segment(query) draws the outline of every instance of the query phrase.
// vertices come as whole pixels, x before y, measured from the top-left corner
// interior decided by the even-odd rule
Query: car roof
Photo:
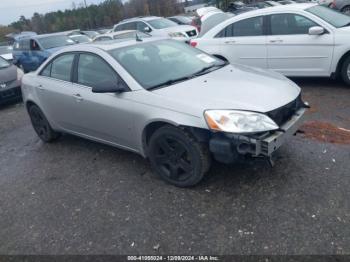
[[[153,16],[142,16],[140,17],[136,17],[123,20],[119,23],[117,24],[121,24],[126,22],[141,21],[148,21],[161,18],[163,17]]]
[[[258,9],[236,15],[235,18],[240,17],[249,17],[258,15],[262,15],[266,13],[270,13],[271,11],[276,12],[296,11],[304,10],[310,7],[318,5],[319,4],[313,3],[295,3],[297,4],[283,5],[279,5],[265,8],[261,9]]]
[[[161,40],[168,40],[171,38],[161,37],[152,37],[148,38],[143,38],[142,41],[136,41],[136,39],[123,39],[108,41],[95,42],[87,43],[82,46],[83,45],[73,45],[66,47],[60,51],[63,51],[61,52],[87,51],[91,48],[95,48],[107,51],[127,46],[137,45],[145,43],[158,41]],[[173,40],[171,41],[175,41],[177,40]]]
[[[51,36],[58,36],[58,35],[62,36],[66,36],[68,37],[65,32],[59,32],[57,33],[44,34],[36,35],[32,35],[24,36],[18,39],[17,41],[27,40],[32,39],[39,39]]]
[[[112,37],[116,35],[120,35],[128,33],[136,32],[138,30],[120,30],[122,31],[118,31],[110,33],[101,34],[96,36],[96,38],[106,36],[108,36],[106,37],[110,36]]]

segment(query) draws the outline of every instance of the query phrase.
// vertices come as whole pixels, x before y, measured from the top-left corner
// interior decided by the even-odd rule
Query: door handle
[[[223,43],[228,44],[233,44],[237,42],[233,40],[229,40],[231,41],[226,41]]]
[[[276,40],[271,40],[268,42],[273,43],[281,43],[284,41],[280,39],[274,39]]]
[[[76,94],[72,96],[77,100],[75,101],[79,102],[83,100],[83,98],[80,94]]]

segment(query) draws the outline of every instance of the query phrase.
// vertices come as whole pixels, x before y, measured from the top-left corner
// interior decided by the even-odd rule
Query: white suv
[[[132,30],[137,30],[142,32],[147,33],[153,36],[162,37],[169,37],[173,38],[177,40],[181,40],[186,41],[197,37],[198,33],[197,29],[195,27],[188,25],[179,25],[172,21],[168,19],[160,17],[152,16],[147,17],[140,17],[128,19],[122,21],[114,26],[113,31]]]

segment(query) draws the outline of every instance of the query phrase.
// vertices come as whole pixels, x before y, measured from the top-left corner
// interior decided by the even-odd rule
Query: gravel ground
[[[297,135],[278,151],[276,165],[273,169],[263,161],[248,161],[229,166],[215,163],[204,181],[195,188],[181,189],[166,184],[151,172],[148,162],[138,155],[68,135],[64,135],[57,143],[43,144],[34,133],[23,104],[0,107],[0,254],[9,254],[211,254],[350,254],[350,170],[350,145],[327,143]],[[303,89],[305,99],[313,106],[306,120],[326,122],[350,130],[350,89],[338,82],[325,79],[294,79]]]

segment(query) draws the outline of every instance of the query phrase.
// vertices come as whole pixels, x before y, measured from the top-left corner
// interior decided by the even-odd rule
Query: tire
[[[341,68],[341,76],[344,82],[348,85],[350,85],[350,56],[348,56],[344,61]]]
[[[49,143],[55,141],[60,135],[60,133],[54,131],[51,127],[49,123],[44,114],[39,107],[35,105],[31,105],[28,110],[32,125],[35,131],[41,140],[47,143]]]
[[[350,6],[346,6],[340,11],[343,13],[347,15],[350,15]]]
[[[148,150],[148,156],[153,170],[164,180],[173,185],[180,187],[188,187],[193,186],[199,183],[210,168],[211,160],[210,154],[207,146],[198,142],[188,133],[184,130],[173,126],[163,126],[154,132],[150,139]]]

